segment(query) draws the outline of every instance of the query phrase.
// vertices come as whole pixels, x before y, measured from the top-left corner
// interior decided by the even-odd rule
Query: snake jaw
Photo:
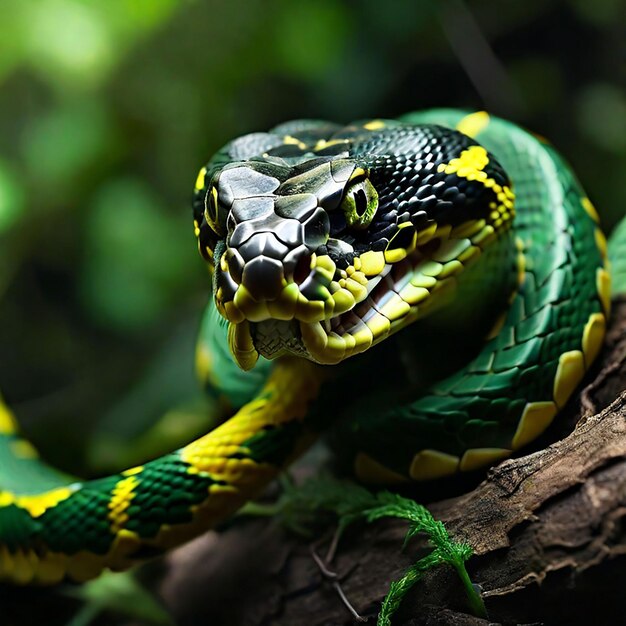
[[[480,254],[483,248],[496,238],[494,228],[478,219],[453,229],[447,224],[417,234],[417,244],[407,253],[394,257],[369,251],[354,259],[353,265],[344,270],[336,270],[329,283],[332,260],[313,258],[312,265],[326,266],[324,285],[328,298],[324,301],[307,299],[296,284],[290,284],[283,299],[258,303],[252,297],[240,298],[236,295],[232,302],[218,302],[218,307],[229,321],[229,343],[232,354],[242,369],[252,369],[260,354],[271,360],[289,352],[321,364],[330,365],[364,352],[387,337],[446,303],[455,289],[457,275]]]
[[[253,368],[259,358],[259,354],[254,345],[250,330],[250,324],[247,320],[237,323],[230,322],[228,329],[228,342],[231,353],[236,362],[242,370],[247,371]]]
[[[387,337],[448,303],[456,291],[458,275],[478,258],[484,249],[494,241],[498,235],[493,227],[482,220],[473,220],[452,229],[449,225],[442,225],[433,231],[409,254],[394,263],[386,264],[380,274],[369,281],[366,296],[348,311],[323,322],[300,323],[300,334],[311,359],[321,364],[335,364],[345,359],[364,352]]]
[[[363,351],[445,303],[456,286],[456,275],[509,225],[514,214],[513,195],[507,175],[486,150],[461,134],[433,127],[416,130],[398,127],[381,134],[376,152],[365,138],[355,137],[354,145],[339,154],[279,158],[265,153],[251,160],[234,161],[199,178],[195,203],[196,233],[215,265],[214,289],[217,309],[230,324],[229,343],[235,360],[245,369],[253,367],[260,355],[271,360],[289,352],[323,364],[333,364]]]

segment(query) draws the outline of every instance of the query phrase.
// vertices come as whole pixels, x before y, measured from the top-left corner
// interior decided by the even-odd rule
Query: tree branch
[[[482,482],[470,486],[466,493],[428,504],[431,512],[445,523],[452,537],[472,544],[476,553],[467,564],[473,581],[481,586],[492,624],[540,622],[597,623],[598,617],[622,624],[621,593],[626,582],[626,370],[626,299],[614,302],[614,316],[604,353],[578,397],[571,401],[556,424],[526,456],[508,460],[490,470]],[[267,520],[250,520],[233,525],[218,536],[214,532],[173,553],[165,562],[159,590],[178,624],[225,623],[233,625],[299,625],[354,624],[353,619],[311,557],[308,545]],[[403,553],[401,549],[406,524],[388,518],[373,525],[351,528],[341,541],[334,564],[346,596],[359,613],[374,620],[390,582],[401,577],[408,567],[427,553],[427,546],[413,540]],[[431,572],[410,592],[393,622],[398,625],[437,624],[479,625],[489,623],[469,615],[464,592],[453,570],[443,567]],[[413,494],[419,502],[429,502],[427,491]]]

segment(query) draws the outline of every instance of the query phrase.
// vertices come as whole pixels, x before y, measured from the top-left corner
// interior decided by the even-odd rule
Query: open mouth
[[[229,337],[232,352],[242,368],[251,369],[260,354],[271,359],[289,353],[304,357],[322,364],[335,364],[354,355],[361,353],[445,303],[455,290],[457,274],[480,255],[482,247],[495,236],[494,229],[482,220],[476,220],[453,229],[448,225],[440,227],[420,239],[410,252],[399,259],[381,262],[381,256],[373,257],[369,251],[354,260],[354,265],[345,270],[333,270],[325,302],[317,301],[315,309],[307,309],[309,316],[292,315],[290,319],[265,318],[253,321],[249,318],[236,323],[230,320]],[[348,290],[351,298],[340,292]]]

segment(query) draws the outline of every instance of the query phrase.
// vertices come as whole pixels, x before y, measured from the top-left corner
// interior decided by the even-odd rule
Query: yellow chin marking
[[[302,297],[298,299],[296,306],[296,318],[302,321],[309,323],[318,322],[326,318],[325,305],[323,301],[309,301]]]
[[[554,383],[553,394],[554,400],[559,408],[563,407],[572,393],[583,378],[585,371],[585,366],[583,354],[580,350],[573,350],[564,353],[560,356]]]
[[[271,317],[267,301],[256,302],[248,290],[244,285],[240,285],[235,293],[233,300],[234,305],[243,313],[248,321],[254,321],[252,322],[262,321]]]
[[[329,282],[333,280],[336,269],[336,265],[329,255],[314,255],[314,260],[312,260],[311,267],[316,273],[320,275]]]
[[[380,313],[377,312],[365,322],[367,326],[371,331],[377,343],[379,341],[389,333],[391,326],[390,320]]]
[[[291,284],[283,289],[283,291],[278,299],[267,303],[267,307],[272,317],[279,320],[285,320],[287,321],[293,319],[297,311],[299,296],[297,285]]]
[[[394,294],[381,309],[380,313],[386,317],[391,322],[401,319],[407,315],[410,311],[410,306],[400,295]]]
[[[357,278],[357,273],[355,272],[352,276],[345,279],[343,286],[350,292],[355,302],[359,302],[365,299],[367,295],[367,290],[365,286]]]
[[[237,324],[230,322],[228,330],[228,342],[231,353],[241,368],[246,371],[252,369],[258,360],[258,353],[254,346],[251,336],[248,320],[242,322]]]
[[[471,237],[481,231],[485,227],[486,223],[484,219],[478,220],[470,220],[463,223],[451,230],[450,237],[457,239]]]
[[[557,407],[554,402],[528,402],[525,407],[523,413],[512,441],[512,448],[516,450],[526,445],[543,433],[553,420],[557,412]]]
[[[373,330],[364,323],[360,323],[355,329],[340,335],[333,331],[327,333],[321,323],[306,324],[302,321],[300,328],[303,341],[312,358],[318,363],[327,365],[337,363],[344,359],[365,351],[376,341],[380,341],[384,335],[376,337]],[[383,328],[389,328],[391,322],[387,321]]]
[[[406,286],[401,289],[400,295],[405,302],[412,306],[414,306],[418,304],[424,300],[430,295],[430,291],[423,287],[418,287],[409,282]]]
[[[327,337],[327,345],[326,349],[328,354],[327,358],[335,362],[340,362],[345,356],[348,346],[346,340],[341,336],[334,332],[330,332]]]
[[[472,138],[474,138],[487,127],[490,121],[490,118],[488,113],[484,111],[478,111],[463,117],[457,124],[456,129],[460,132]]]
[[[466,451],[461,459],[459,467],[460,471],[471,471],[494,463],[511,455],[512,451],[507,449],[495,448],[474,448]]]
[[[234,302],[230,301],[223,304],[223,309],[226,316],[228,320],[234,323],[239,323],[244,321],[245,316],[241,310],[236,306]],[[271,312],[272,309],[268,303],[268,307]],[[295,310],[295,301],[293,304]],[[274,305],[276,303],[270,303]]]
[[[364,323],[357,328],[355,332],[349,335],[354,341],[353,351],[360,353],[368,349],[373,344],[374,336],[370,328],[368,328]]]
[[[459,462],[459,457],[435,450],[425,449],[416,454],[412,461],[409,472],[411,478],[416,481],[425,481],[444,477],[453,474],[458,470]]]
[[[389,469],[365,453],[359,452],[355,459],[354,466],[356,477],[362,481],[371,484],[376,484],[385,485],[400,484],[408,482],[408,478]]]
[[[356,302],[354,297],[351,292],[343,288],[339,288],[333,295],[333,299],[335,303],[334,311],[336,315],[343,313],[347,311],[354,306],[355,302]]]
[[[320,355],[323,354],[328,342],[328,336],[319,322],[310,324],[302,323],[301,322],[300,327],[302,338],[307,348],[313,357],[318,360]]]

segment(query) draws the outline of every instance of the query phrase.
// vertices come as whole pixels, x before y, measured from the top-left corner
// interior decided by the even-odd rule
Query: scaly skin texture
[[[520,285],[502,321],[502,327],[467,366],[436,385],[415,402],[358,419],[359,424],[345,440],[360,451],[356,456],[357,470],[363,478],[389,480],[393,478],[420,480],[444,476],[458,470],[470,470],[508,456],[540,434],[563,406],[597,354],[603,338],[609,303],[604,242],[589,201],[555,150],[511,124],[494,118],[481,127],[481,117],[476,117],[472,135],[491,152],[496,154],[507,171],[514,172],[517,214],[515,227],[521,258]],[[463,121],[459,112],[438,112],[408,115],[407,120],[413,123],[441,122],[454,127]],[[381,447],[379,433],[383,427],[397,445]]]
[[[610,299],[605,244],[594,209],[567,167],[551,147],[506,121],[448,109],[408,115],[403,122],[456,128],[485,148],[454,134],[455,148],[432,171],[492,204],[458,213],[451,217],[399,220],[388,239],[402,231],[404,245],[375,250],[353,237],[354,253],[341,261],[328,246],[313,256],[308,249],[328,225],[322,212],[308,213],[307,200],[284,213],[318,221],[298,242],[298,259],[275,242],[268,255],[282,258],[295,274],[311,271],[318,284],[302,288],[311,298],[297,305],[304,337],[324,308],[331,306],[332,273],[352,290],[354,311],[362,300],[356,278],[375,279],[383,266],[416,261],[408,276],[412,286],[376,301],[384,313],[364,316],[371,336],[366,345],[347,339],[308,343],[316,360],[331,364],[361,350],[366,353],[335,368],[284,355],[273,363],[261,358],[251,372],[241,373],[230,357],[231,350],[243,368],[252,367],[258,358],[257,345],[266,351],[305,350],[298,336],[272,341],[247,332],[272,307],[290,324],[290,293],[306,283],[264,276],[246,284],[257,291],[254,299],[232,295],[246,280],[235,266],[248,261],[231,240],[235,226],[218,214],[224,191],[212,197],[212,176],[226,164],[259,155],[260,160],[283,159],[277,171],[288,171],[298,159],[338,155],[356,135],[366,140],[355,144],[348,164],[332,180],[324,173],[328,199],[341,192],[344,177],[357,176],[362,212],[343,204],[348,224],[362,229],[380,216],[383,206],[393,206],[394,193],[413,194],[402,177],[385,188],[374,157],[389,129],[398,129],[397,122],[379,120],[357,123],[346,130],[328,123],[298,121],[225,147],[200,174],[196,189],[196,229],[204,256],[215,261],[214,293],[198,343],[197,362],[201,380],[235,412],[223,425],[188,446],[149,463],[103,479],[81,482],[54,472],[37,459],[32,447],[20,438],[11,412],[0,403],[0,579],[21,583],[55,583],[66,577],[81,581],[95,576],[104,568],[123,569],[197,535],[229,515],[258,492],[314,439],[315,433],[344,417],[334,432],[344,455],[353,457],[357,476],[376,483],[433,479],[493,463],[517,450],[543,432],[569,397],[599,351],[604,336]],[[446,349],[418,319],[445,305],[452,292],[459,292],[442,327],[455,338],[449,361],[459,360],[454,372],[426,385],[427,374],[412,376],[412,362],[430,358],[427,342],[446,355]],[[268,206],[278,201],[263,175],[244,199],[263,195]],[[271,233],[278,223],[269,210],[257,216]],[[504,171],[512,178],[517,216],[511,231],[512,197]],[[480,342],[480,319],[492,327],[488,340]],[[254,246],[257,256],[267,253],[270,235]],[[310,190],[310,177],[294,187],[293,194]],[[278,264],[255,262],[249,274]],[[472,347],[467,358],[460,353],[464,336]],[[231,177],[227,184],[236,196],[240,183]],[[368,375],[382,385],[368,393]],[[340,279],[339,261],[353,269]],[[626,245],[624,227],[614,250]],[[448,137],[442,130],[428,136]],[[438,206],[450,208],[442,196]],[[230,331],[220,314],[230,319]]]

